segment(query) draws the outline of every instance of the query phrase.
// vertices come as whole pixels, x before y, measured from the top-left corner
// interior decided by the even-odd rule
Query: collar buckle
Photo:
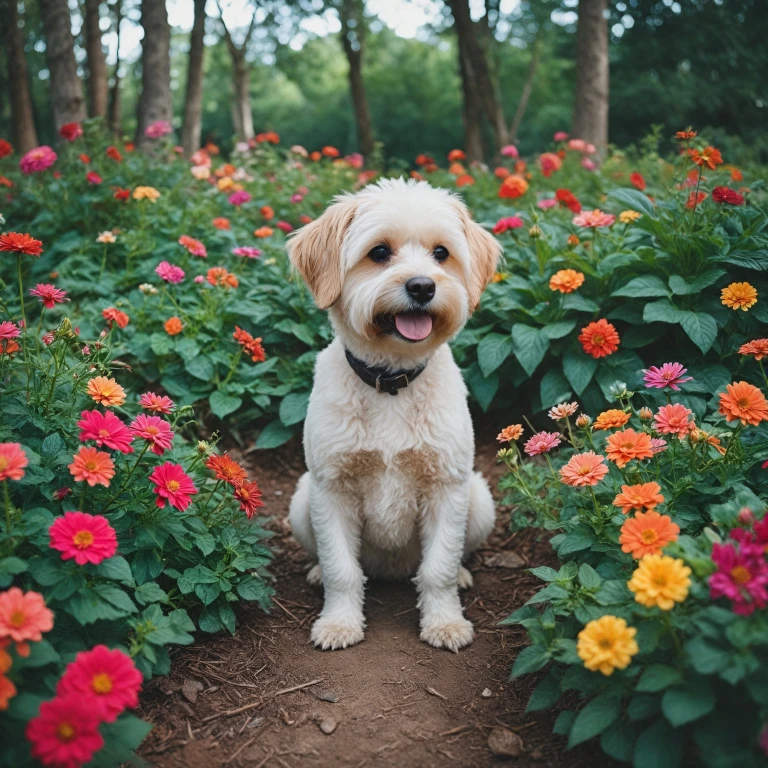
[[[381,375],[377,375],[375,384],[376,392],[380,394],[383,392],[395,396],[398,394],[398,389],[407,388],[409,384],[408,376],[404,373],[398,375],[385,377]]]

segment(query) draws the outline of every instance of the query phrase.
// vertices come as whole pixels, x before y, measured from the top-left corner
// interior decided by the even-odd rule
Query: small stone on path
[[[333,733],[336,729],[338,724],[336,720],[330,717],[325,717],[319,724],[320,729],[324,734],[329,735]]]
[[[496,567],[508,569],[516,569],[525,567],[526,563],[522,557],[514,552],[508,551],[501,551],[493,554],[485,559],[484,564],[488,567]]]
[[[488,688],[487,687],[481,692],[481,696],[484,698],[488,698],[492,697],[492,691]]]
[[[488,738],[488,746],[490,750],[495,756],[504,757],[519,757],[523,750],[523,741],[517,734],[505,728],[496,727],[492,729]]]
[[[191,703],[195,703],[198,697],[198,694],[205,688],[201,682],[188,678],[184,680],[181,688],[183,696]]]

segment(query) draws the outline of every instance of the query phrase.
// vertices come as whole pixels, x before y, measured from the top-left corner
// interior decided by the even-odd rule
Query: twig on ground
[[[256,735],[236,749],[230,756],[230,757],[223,761],[223,765],[228,763],[232,761],[245,749],[253,743],[256,739],[258,735]]]

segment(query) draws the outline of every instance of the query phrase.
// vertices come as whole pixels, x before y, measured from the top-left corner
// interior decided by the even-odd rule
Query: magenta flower
[[[104,446],[125,453],[132,453],[134,449],[129,445],[133,440],[133,436],[128,428],[115,414],[108,410],[103,413],[97,410],[81,411],[81,419],[77,425],[81,430],[79,437],[80,441],[94,440],[99,447]]]
[[[0,341],[17,338],[20,334],[20,330],[18,326],[10,321],[2,321],[0,324]]]
[[[150,445],[150,450],[157,455],[161,455],[167,450],[171,448],[174,434],[169,425],[165,420],[157,416],[151,416],[141,413],[134,420],[130,425],[130,431],[138,438],[146,440]]]
[[[645,374],[644,381],[647,388],[655,388],[664,389],[666,386],[675,391],[679,391],[679,385],[694,379],[691,377],[683,377],[687,370],[678,362],[664,363],[661,367],[652,366],[648,369],[643,369]]]
[[[30,296],[37,296],[46,309],[52,309],[56,303],[63,303],[66,299],[66,292],[57,288],[51,284],[37,284],[35,288],[29,290]]]
[[[162,261],[155,270],[156,274],[164,281],[170,283],[177,284],[182,282],[185,276],[185,272],[180,267],[171,264],[167,261]]]
[[[163,509],[167,502],[176,509],[184,511],[192,501],[191,496],[198,493],[191,478],[184,472],[182,466],[168,462],[155,468],[149,476],[149,480],[155,485],[154,492],[157,496],[156,506]]]
[[[291,203],[299,203],[303,201],[304,197],[302,194],[297,192],[292,195],[290,199]]]
[[[57,155],[50,146],[44,145],[33,149],[26,153],[21,159],[19,165],[23,174],[28,175],[34,173],[45,171],[55,163]]]
[[[89,563],[97,565],[104,560],[114,556],[117,550],[116,531],[102,515],[92,515],[76,511],[67,511],[63,516],[57,517],[49,529],[50,547],[62,553],[62,560],[74,559],[79,566]]]
[[[525,444],[524,448],[525,452],[530,456],[538,455],[543,453],[547,453],[554,448],[558,446],[561,442],[559,433],[550,433],[543,431],[533,435]]]
[[[242,247],[237,247],[232,250],[233,255],[250,258],[257,258],[262,255],[262,251],[257,248],[249,246],[240,246]]]
[[[228,200],[231,205],[235,206],[239,206],[250,201],[251,197],[250,193],[244,190],[234,192],[229,196]]]
[[[174,410],[175,406],[174,402],[167,396],[158,395],[152,392],[148,392],[140,396],[140,403],[141,407],[152,412],[157,413],[169,414]]]
[[[149,138],[156,139],[169,134],[173,131],[171,125],[168,121],[155,121],[145,129],[145,136]]]
[[[711,600],[724,596],[732,601],[734,613],[741,615],[750,615],[758,608],[763,609],[768,603],[768,566],[762,556],[757,556],[750,550],[743,551],[730,544],[713,544],[712,559],[719,570],[709,578]]]
[[[519,154],[517,147],[511,144],[509,144],[502,147],[500,151],[500,154],[505,157],[518,158]]]

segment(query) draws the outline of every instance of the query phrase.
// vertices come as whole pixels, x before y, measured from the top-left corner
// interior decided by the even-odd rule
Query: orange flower
[[[266,358],[265,352],[261,343],[262,337],[255,338],[249,333],[236,326],[233,334],[233,338],[244,347],[245,352],[250,355],[253,362],[263,362]]]
[[[231,227],[229,219],[225,217],[217,217],[212,220],[212,225],[216,228],[220,230],[229,230]]]
[[[13,232],[0,234],[0,251],[16,252],[21,255],[38,256],[42,253],[42,242],[26,234]]]
[[[211,455],[206,462],[206,467],[214,472],[217,479],[228,483],[237,489],[246,479],[246,471],[242,466],[233,460],[226,454],[222,455]]]
[[[621,468],[625,466],[633,459],[643,459],[652,457],[651,438],[647,433],[637,432],[632,428],[610,435],[606,442],[606,452],[609,459],[613,461]]]
[[[207,275],[207,280],[210,285],[231,288],[237,288],[239,284],[237,277],[233,274],[228,272],[224,267],[215,267],[208,270]]]
[[[622,511],[625,515],[634,510],[639,511],[654,509],[656,505],[664,501],[664,497],[661,493],[661,488],[659,484],[655,482],[651,482],[629,486],[622,484],[621,491],[613,500],[613,505],[622,508]]]
[[[106,452],[99,451],[94,447],[82,447],[73,457],[73,464],[67,465],[76,482],[85,480],[90,487],[99,484],[109,488],[111,478],[115,475],[114,463]]]
[[[604,463],[604,457],[592,451],[574,455],[560,470],[561,482],[573,487],[596,486],[608,473],[609,469]]]
[[[464,151],[460,149],[453,149],[448,153],[447,158],[449,162],[453,162],[465,159],[466,155]]]
[[[755,426],[768,419],[768,402],[758,388],[744,381],[727,385],[726,392],[719,395],[720,399],[719,412],[724,415],[727,421],[740,420],[743,426],[749,424]]]
[[[19,344],[13,340],[0,340],[0,356],[5,355],[11,356],[15,354],[20,348]]]
[[[746,312],[751,307],[758,302],[758,294],[755,288],[749,282],[733,282],[721,290],[721,303],[726,306],[735,310],[741,309]]]
[[[322,155],[331,158],[335,158],[340,156],[340,151],[336,148],[332,146],[324,146],[322,149]]]
[[[449,167],[448,171],[453,175],[458,176],[466,172],[464,166],[460,163],[452,163]]]
[[[580,243],[579,238],[574,234],[568,235],[567,242],[568,246],[573,248],[577,247]]]
[[[33,591],[23,592],[19,587],[12,587],[6,591],[0,594],[0,643],[6,645],[10,642],[16,643],[16,649],[20,656],[27,657],[30,651],[28,643],[41,641],[43,633],[50,631],[53,627],[53,613],[46,605],[42,594]]]
[[[616,409],[610,409],[599,414],[594,423],[594,430],[604,430],[621,427],[628,423],[630,415],[622,410]]]
[[[320,152],[318,151],[314,151],[310,153],[309,157],[312,161],[316,161],[320,160],[322,156]]]
[[[582,331],[578,339],[581,342],[585,352],[596,358],[607,356],[615,352],[618,348],[620,338],[614,326],[605,319],[601,319],[597,321],[589,323]]]
[[[691,130],[686,130],[684,131],[677,131],[675,135],[675,139],[686,141],[696,137],[698,132]]]
[[[462,174],[457,177],[456,182],[456,187],[470,186],[475,184],[474,178],[469,174]]]
[[[721,455],[726,455],[726,448],[722,447],[720,439],[695,426],[693,426],[688,435],[691,442],[704,442],[713,447]]]
[[[768,357],[768,339],[756,339],[754,340],[742,345],[738,350],[739,354],[753,357],[758,361],[762,360],[764,357]]]
[[[183,324],[181,320],[177,316],[173,316],[167,320],[164,324],[164,329],[169,336],[173,336],[177,335],[182,332],[183,328]]]
[[[634,518],[628,518],[622,526],[619,542],[622,546],[622,552],[631,553],[633,558],[640,559],[647,555],[660,555],[666,545],[677,540],[680,529],[668,516],[660,514],[654,510],[644,513],[640,512],[636,514]]]
[[[254,231],[254,236],[261,238],[266,238],[272,235],[274,230],[267,226],[262,226]]]
[[[551,290],[567,294],[575,291],[584,283],[585,277],[583,273],[572,269],[565,269],[557,271],[550,279],[549,286]]]
[[[113,323],[122,329],[126,327],[130,319],[127,314],[113,307],[103,309],[102,315],[107,322],[108,326],[112,327]]]
[[[114,378],[109,378],[102,376],[98,376],[89,381],[87,387],[87,394],[96,402],[107,407],[114,406],[121,406],[125,401],[126,397],[124,389],[116,382]]]
[[[701,167],[705,167],[715,171],[717,165],[723,164],[723,160],[720,151],[713,147],[709,146],[700,152],[695,149],[690,150],[690,156],[692,161],[697,165]]]
[[[260,212],[263,217],[267,220],[274,218],[275,214],[273,208],[267,205],[261,207]]]
[[[518,440],[523,435],[523,427],[519,424],[514,424],[504,428],[497,436],[497,441],[502,442],[510,442]]]
[[[13,682],[3,675],[0,675],[0,711],[6,711],[9,705],[9,700],[16,695],[17,690]],[[1,650],[0,653],[4,653]]]
[[[505,199],[515,199],[525,194],[529,187],[528,183],[525,179],[518,175],[510,175],[504,179],[498,193],[498,197]]]

